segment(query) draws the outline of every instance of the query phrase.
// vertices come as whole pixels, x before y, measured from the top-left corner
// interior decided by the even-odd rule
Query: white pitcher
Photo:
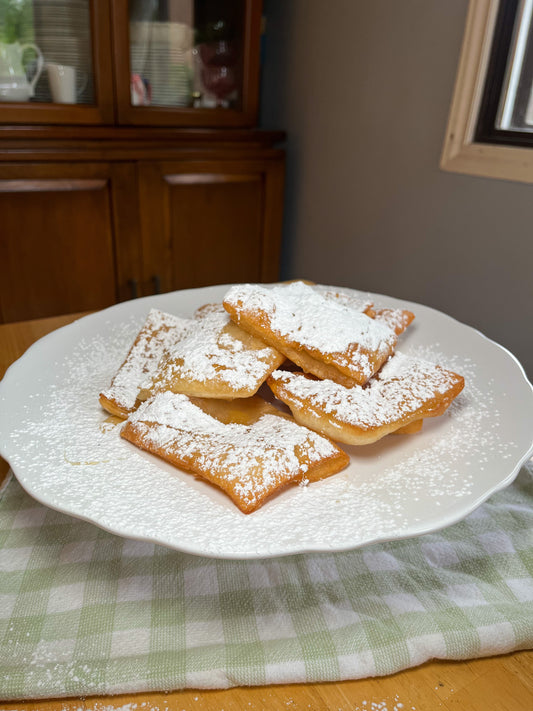
[[[35,86],[42,72],[44,64],[42,53],[36,45],[29,43],[21,44],[17,42],[9,44],[0,42],[0,101],[20,102],[27,101],[34,95]],[[23,63],[23,55],[27,49],[31,49],[37,54],[37,67],[33,76],[30,80]]]

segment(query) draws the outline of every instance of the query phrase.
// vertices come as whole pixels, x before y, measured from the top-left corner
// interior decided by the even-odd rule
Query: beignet
[[[197,311],[192,325],[187,332],[162,359],[155,373],[139,394],[140,400],[146,400],[152,395],[166,390],[191,396],[228,399],[249,397],[255,394],[270,373],[278,367],[285,359],[281,353],[239,327],[233,322],[220,304],[208,304]]]
[[[142,327],[136,337],[124,361],[113,378],[109,387],[101,392],[99,398],[101,405],[108,413],[125,419],[141,402],[138,398],[139,390],[144,381],[154,373],[163,354],[173,346],[184,334],[192,321],[172,315],[157,309],[151,309]]]
[[[233,320],[246,331],[263,340],[305,370],[321,378],[333,380],[349,387],[367,382],[393,352],[397,341],[396,332],[385,324],[348,305],[341,299],[330,298],[314,286],[300,281],[276,286],[270,288],[255,284],[245,284],[232,287],[225,296],[223,304]]]
[[[278,370],[273,373],[267,381],[274,394],[289,407],[296,421],[339,442],[354,445],[371,443],[394,431],[407,427],[421,419],[442,414],[464,387],[463,377],[438,365],[397,352],[366,387],[347,388],[328,380],[318,380],[301,373]]]
[[[245,414],[240,408],[239,401],[229,402],[227,410],[221,400],[216,405],[218,416],[209,415],[209,402],[203,410],[201,400],[193,401],[184,395],[166,392],[156,395],[141,405],[126,422],[120,435],[137,446],[162,458],[181,469],[191,472],[222,489],[244,514],[251,513],[260,507],[271,496],[289,484],[320,479],[337,472],[349,463],[349,456],[328,439],[298,424],[287,415],[282,415],[266,403],[247,403]]]

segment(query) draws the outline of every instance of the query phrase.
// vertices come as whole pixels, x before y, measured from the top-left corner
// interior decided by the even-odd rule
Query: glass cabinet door
[[[0,122],[47,123],[105,123],[113,120],[113,108],[109,6],[104,0],[0,0]]]
[[[259,44],[261,17],[261,3],[256,0],[117,0],[114,4],[114,44],[116,52],[118,117],[120,123],[192,126],[250,126],[255,124],[258,100]]]

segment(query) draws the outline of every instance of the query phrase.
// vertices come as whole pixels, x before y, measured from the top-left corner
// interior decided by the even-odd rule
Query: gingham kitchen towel
[[[317,554],[253,561],[224,561],[191,556],[147,543],[119,538],[93,526],[35,503],[13,477],[0,502],[0,694],[2,700],[193,688],[225,688],[236,685],[329,681],[390,674],[433,658],[466,659],[531,647],[533,643],[533,482],[531,463],[510,487],[495,495],[462,522],[438,533],[336,554]]]

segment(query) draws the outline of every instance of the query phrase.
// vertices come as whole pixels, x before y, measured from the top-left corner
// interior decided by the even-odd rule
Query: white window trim
[[[470,0],[462,48],[440,166],[442,170],[465,174],[533,183],[533,149],[474,142],[474,133],[488,64],[493,33],[500,0]]]

